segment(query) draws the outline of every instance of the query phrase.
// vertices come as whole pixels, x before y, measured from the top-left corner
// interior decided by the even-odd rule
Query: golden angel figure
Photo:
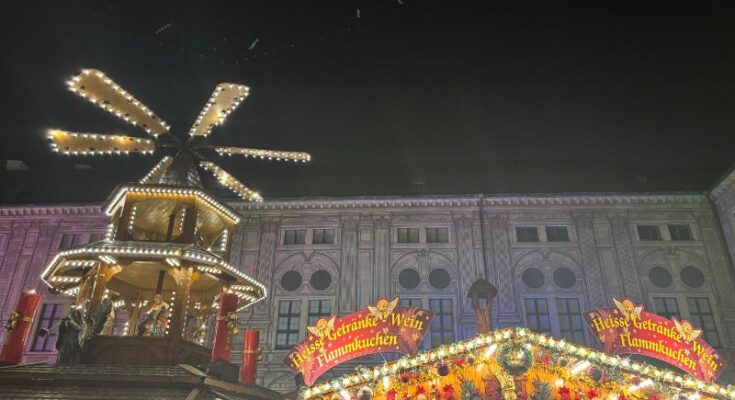
[[[399,298],[397,297],[390,301],[390,302],[386,299],[381,299],[377,302],[375,306],[368,305],[367,307],[371,314],[379,319],[383,321],[392,313],[398,304]]]
[[[320,339],[324,339],[334,328],[335,321],[336,317],[332,316],[328,321],[326,318],[320,318],[314,326],[308,326],[307,329],[310,333],[316,336]]]
[[[630,299],[625,299],[621,302],[613,297],[613,301],[616,307],[626,319],[636,318],[640,318],[643,307],[642,305],[636,306]]]
[[[694,329],[690,322],[685,320],[680,321],[675,318],[672,318],[675,326],[678,332],[682,337],[682,338],[687,344],[696,339],[702,334],[702,329]]]

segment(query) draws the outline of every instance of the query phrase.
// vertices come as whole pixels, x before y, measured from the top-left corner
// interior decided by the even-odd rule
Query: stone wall
[[[553,335],[574,334],[563,322],[571,305],[583,310],[610,304],[610,296],[630,297],[643,303],[648,310],[660,312],[661,299],[677,304],[680,317],[688,319],[703,312],[689,302],[705,302],[711,307],[714,325],[709,334],[720,342],[722,354],[733,364],[732,355],[735,348],[735,304],[732,266],[726,244],[735,249],[732,220],[726,226],[722,216],[732,216],[735,203],[721,195],[712,202],[705,194],[617,195],[568,195],[550,196],[448,196],[405,198],[359,198],[297,199],[259,203],[231,203],[244,217],[232,241],[231,263],[266,284],[270,297],[242,314],[241,319],[247,327],[260,329],[265,358],[259,369],[259,383],[283,391],[294,387],[293,375],[283,363],[287,349],[277,349],[279,305],[288,300],[298,305],[298,323],[293,329],[299,339],[304,337],[311,305],[319,304],[325,311],[342,315],[364,307],[382,297],[398,296],[427,308],[451,306],[444,333],[460,340],[474,335],[474,316],[465,295],[476,277],[484,276],[499,288],[493,319],[494,326],[526,325],[539,316],[530,309],[533,304],[545,304],[549,315],[548,329]],[[47,261],[61,247],[65,235],[72,235],[77,244],[105,231],[106,221],[98,206],[56,205],[0,208],[0,294],[0,311],[6,320],[21,290],[35,288],[43,294],[43,304],[68,304],[71,300],[51,295],[37,277]],[[31,351],[31,338],[25,361],[54,360],[54,352]],[[661,239],[644,241],[638,225],[655,226]],[[336,369],[333,375],[350,371],[357,363],[382,362],[382,357],[369,357]],[[687,227],[690,237],[672,236],[671,226]],[[577,340],[594,346],[594,340],[584,327]],[[232,361],[240,362],[240,341],[233,350]],[[722,379],[733,382],[730,366]],[[293,231],[305,231],[302,244]],[[697,279],[696,270],[702,273],[701,285]],[[429,334],[425,342],[428,347],[433,339]]]

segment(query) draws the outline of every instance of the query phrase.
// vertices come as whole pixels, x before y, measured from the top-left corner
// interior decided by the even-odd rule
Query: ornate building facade
[[[403,303],[430,309],[435,316],[423,342],[425,349],[474,335],[474,314],[465,295],[474,280],[484,276],[499,288],[493,318],[494,327],[522,325],[582,344],[594,345],[594,339],[583,323],[583,311],[610,304],[610,296],[632,298],[658,314],[687,319],[703,329],[703,337],[735,365],[735,282],[730,249],[735,249],[735,180],[727,176],[709,193],[669,194],[598,194],[297,199],[231,204],[244,218],[233,238],[231,263],[267,285],[269,297],[241,314],[243,325],[260,329],[265,361],[259,367],[259,384],[278,390],[289,390],[295,386],[293,374],[282,362],[291,347],[305,337],[306,327],[325,315],[351,313],[382,297],[400,296]],[[24,360],[30,362],[54,359],[54,331],[46,338],[36,332],[51,327],[63,316],[70,299],[50,294],[37,277],[52,254],[72,245],[100,238],[107,224],[97,205],[53,205],[49,206],[10,206],[0,208],[0,294],[0,313],[7,319],[21,290],[36,288],[44,295]],[[344,365],[335,374],[347,372],[359,363],[382,362],[380,356]],[[726,368],[722,381],[735,382],[735,367]],[[234,347],[232,358],[237,361],[240,348]]]

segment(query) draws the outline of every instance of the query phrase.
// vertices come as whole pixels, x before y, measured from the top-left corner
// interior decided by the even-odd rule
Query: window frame
[[[68,250],[74,247],[77,239],[78,233],[72,233],[69,232],[65,233],[61,233],[57,246],[57,251],[63,251]],[[69,238],[69,242],[68,245],[65,245],[64,242],[66,238]]]
[[[272,339],[271,351],[284,352],[291,351],[292,347],[277,347],[278,327],[278,318],[280,314],[280,301],[301,301],[298,327],[297,340],[296,344],[300,343],[302,340],[306,339],[306,335],[309,318],[309,310],[310,302],[317,300],[323,301],[326,300],[330,302],[331,311],[330,315],[336,315],[335,309],[336,305],[336,300],[335,296],[302,296],[294,295],[290,296],[277,296],[273,299],[276,306],[273,314],[275,318],[271,335]]]
[[[457,322],[456,313],[458,304],[454,301],[455,299],[449,296],[432,296],[426,296],[427,304],[426,310],[428,310],[433,314],[433,318],[429,326],[428,333],[428,342],[431,348],[435,348],[445,344],[449,344],[456,341],[458,332],[457,327]],[[436,321],[443,321],[443,318],[436,318],[441,315],[450,315],[451,317],[450,326],[452,330],[452,338],[446,342],[444,340],[445,332],[447,332],[444,328],[443,322],[439,322],[442,324],[441,334],[442,338],[442,343],[434,344],[433,339],[434,334],[433,327],[433,323]],[[432,301],[441,301],[439,302],[449,301],[451,308],[451,313],[447,314],[446,313],[438,314],[433,311],[432,306]],[[443,312],[443,305],[442,310]]]
[[[669,233],[669,237],[671,241],[680,242],[686,242],[695,241],[694,233],[692,228],[690,224],[680,223],[675,224],[667,224],[667,228]],[[685,228],[688,235],[688,238],[683,239],[679,238],[674,238],[675,234],[674,233],[676,230],[678,236],[679,229]]]
[[[704,329],[692,320],[691,313],[688,302],[688,298],[706,298],[708,302],[715,327],[715,331],[719,342],[720,347],[712,346],[718,349],[726,348],[730,345],[723,329],[723,324],[719,317],[718,305],[714,300],[713,296],[709,292],[705,292],[698,290],[692,290],[685,293],[670,293],[662,292],[650,293],[648,297],[648,310],[653,310],[653,312],[658,313],[658,309],[655,306],[655,298],[659,297],[674,298],[676,299],[681,319],[687,320],[692,322],[696,329]]]
[[[400,244],[416,244],[421,243],[421,235],[419,227],[413,227],[407,226],[409,227],[396,227],[395,229],[396,238],[395,243]],[[401,231],[406,230],[406,241],[401,241]],[[411,241],[411,233],[415,231],[416,237],[416,241]]]
[[[333,309],[333,303],[331,299],[321,298],[317,298],[313,299],[307,299],[307,316],[306,323],[308,327],[314,324],[321,318],[325,318],[329,317],[334,314]],[[315,313],[312,313],[312,302],[319,302],[319,312]],[[322,310],[321,306],[323,302],[328,302],[329,306],[329,312],[325,314]],[[312,317],[316,318],[312,321]]]
[[[426,243],[442,244],[450,243],[450,236],[448,227],[436,227],[430,226],[425,228],[425,233]],[[440,237],[440,232],[444,232],[444,240],[440,240],[441,236]],[[431,235],[430,235],[429,231],[433,232],[434,237],[430,240]]]
[[[295,298],[293,299],[280,299],[277,301],[276,314],[275,327],[274,331],[275,335],[273,343],[273,348],[276,350],[289,350],[299,343],[299,337],[302,336],[301,321],[303,318],[303,308],[304,300]],[[294,302],[298,302],[298,321],[296,325],[296,329],[292,329],[291,324],[291,319],[297,316],[296,314],[292,314],[292,306]],[[279,329],[280,321],[282,317],[288,318],[287,324],[287,328],[284,330]],[[281,304],[288,301],[289,305],[288,314],[281,314]],[[286,335],[286,345],[279,345],[278,341],[278,337],[281,333]],[[296,340],[293,344],[289,344],[289,339],[292,334],[296,336]]]
[[[406,307],[413,307],[425,310],[427,309],[424,305],[424,299],[420,296],[410,296],[408,297],[400,297],[399,301],[399,305]],[[429,333],[427,336],[425,333],[419,346],[419,351],[431,348],[431,340],[430,325],[428,330],[425,331]],[[418,302],[418,305],[412,304],[406,304],[413,302]]]
[[[526,299],[543,299],[546,303],[549,316],[549,323],[552,337],[558,338],[562,338],[559,313],[558,308],[557,299],[574,299],[578,301],[583,328],[582,331],[584,342],[578,344],[588,346],[590,342],[588,329],[584,329],[585,323],[581,310],[584,310],[586,306],[583,295],[571,293],[567,294],[558,294],[538,295],[530,293],[522,294],[523,318],[524,326],[529,327],[526,306]],[[565,339],[571,342],[571,340]]]
[[[282,244],[285,246],[291,246],[306,245],[306,236],[307,230],[304,228],[297,228],[295,229],[284,229],[283,239]],[[293,242],[289,244],[289,233],[293,232]],[[298,242],[299,232],[303,232],[302,242]]]
[[[311,230],[312,235],[311,244],[318,245],[330,245],[335,244],[336,238],[336,229],[332,228],[314,228]],[[331,241],[326,241],[327,236],[327,232],[331,232]],[[321,241],[317,241],[317,232],[321,232],[321,237],[322,237]]]
[[[565,225],[544,225],[544,233],[546,237],[546,242],[555,243],[567,243],[571,242],[571,238],[569,226]],[[563,229],[564,231],[565,240],[551,240],[549,235],[550,229]]]
[[[539,233],[539,226],[535,225],[518,225],[514,227],[514,237],[516,243],[541,243],[541,236]],[[522,229],[526,229],[530,232],[531,229],[535,230],[535,240],[521,240],[519,233]]]
[[[636,223],[636,234],[639,241],[644,242],[659,242],[664,240],[662,233],[661,227],[657,224],[644,224],[646,223],[640,224]],[[641,235],[641,227],[646,227],[655,228],[657,233],[657,238],[653,239],[643,238]]]
[[[40,316],[34,330],[34,335],[30,341],[29,352],[38,353],[48,353],[56,351],[55,346],[55,341],[58,337],[58,331],[51,329],[60,321],[64,318],[63,314],[66,307],[66,303],[57,303],[51,302],[42,304],[39,316]],[[47,306],[53,306],[52,314],[50,319],[44,318],[45,312]],[[49,333],[45,338],[41,338],[39,334],[42,329],[48,329]],[[40,338],[43,342],[41,349],[37,349],[37,345]],[[46,347],[51,343],[51,348],[47,350]],[[44,324],[45,320],[49,323]]]

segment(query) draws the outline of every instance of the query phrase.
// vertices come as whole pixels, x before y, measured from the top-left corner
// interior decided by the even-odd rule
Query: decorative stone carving
[[[258,262],[256,268],[256,276],[261,282],[272,283],[272,275],[274,267],[277,241],[280,220],[273,218],[264,218],[261,222],[261,237],[258,252]],[[269,297],[267,301],[262,301],[255,305],[257,313],[266,313],[270,304],[272,303],[272,298]]]
[[[608,302],[606,291],[603,283],[602,274],[595,238],[595,231],[593,225],[593,215],[588,213],[583,213],[574,215],[582,261],[585,269],[585,274],[587,281],[587,289],[591,307],[600,307],[605,306]]]
[[[714,217],[711,212],[702,212],[695,213],[700,229],[700,236],[705,248],[706,253],[709,261],[714,283],[720,298],[720,310],[726,313],[735,313],[735,298],[732,294],[733,286],[733,278],[731,269],[728,266],[723,254],[724,249],[719,235],[719,231],[716,227]]]
[[[357,306],[357,264],[358,228],[360,220],[360,215],[348,215],[340,217],[341,223],[342,238],[341,245],[341,264],[339,294],[339,312],[343,314],[351,312],[355,310]]]
[[[625,296],[639,302],[643,301],[642,291],[637,278],[638,274],[638,270],[633,255],[632,242],[629,231],[629,221],[626,213],[612,212],[608,214],[611,223],[612,231],[624,289]]]
[[[508,314],[517,312],[516,307],[517,301],[514,287],[511,279],[513,274],[510,256],[510,242],[508,234],[508,214],[493,214],[489,216],[489,225],[491,236],[492,247],[496,269],[496,286],[499,288],[498,299],[499,312]]]
[[[374,229],[378,230],[382,230],[389,229],[390,223],[390,221],[387,217],[383,216],[378,216],[373,219],[374,227]]]

